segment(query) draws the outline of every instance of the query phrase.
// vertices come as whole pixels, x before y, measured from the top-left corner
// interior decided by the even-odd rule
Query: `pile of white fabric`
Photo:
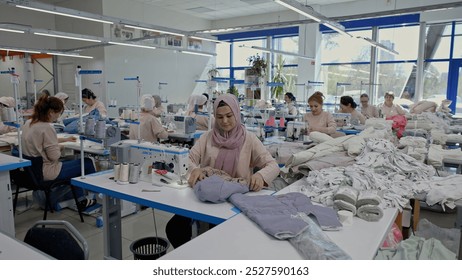
[[[427,139],[420,137],[408,136],[404,136],[406,137],[402,137],[399,141],[399,145],[406,148],[406,154],[423,163],[426,158],[428,151],[427,146],[426,148],[427,143]]]

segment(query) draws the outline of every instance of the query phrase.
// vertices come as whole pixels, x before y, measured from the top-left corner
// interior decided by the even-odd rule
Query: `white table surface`
[[[195,219],[215,224],[220,223],[226,220],[240,212],[241,211],[229,203],[222,203],[218,204],[210,203],[205,203],[199,200],[195,195],[192,188],[187,187],[179,189],[164,186],[160,187],[140,180],[137,184],[121,185],[108,178],[112,177],[112,170],[109,170],[93,174],[87,175],[85,179],[79,177],[71,179],[72,184],[97,193],[102,193],[114,197],[157,209],[189,217]],[[142,192],[143,189],[156,190],[160,190],[160,192]],[[272,191],[263,191],[255,194],[272,194]]]
[[[224,259],[228,260],[235,259],[269,259],[273,260],[302,259],[302,257],[294,247],[287,241],[278,240],[265,233],[251,220],[242,213],[215,227],[162,257],[161,259]],[[374,258],[379,247],[383,242],[395,219],[397,214],[397,209],[391,208],[384,210],[384,215],[380,221],[376,222],[368,222],[359,218],[355,217],[352,225],[343,227],[340,231],[324,231],[327,236],[355,260],[369,260]],[[285,193],[297,190],[301,185],[301,180],[297,182],[281,191],[280,193]]]
[[[54,258],[21,241],[11,237],[0,231],[0,260],[50,260],[54,259]]]

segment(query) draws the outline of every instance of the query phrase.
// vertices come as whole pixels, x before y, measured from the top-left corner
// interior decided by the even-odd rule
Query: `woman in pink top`
[[[361,124],[361,125],[365,124],[366,119],[361,113],[356,110],[357,106],[356,102],[355,102],[351,96],[342,96],[340,100],[340,113],[349,113],[351,116],[351,124],[357,124],[355,125]]]
[[[276,161],[266,149],[258,138],[252,133],[248,133],[240,120],[240,110],[236,96],[229,94],[220,95],[215,101],[214,106],[215,124],[212,130],[204,133],[191,149],[189,156],[190,162],[189,169],[191,173],[188,181],[189,185],[193,187],[197,182],[205,178],[202,168],[207,167],[211,167],[225,171],[232,177],[237,178],[245,178],[249,183],[249,189],[253,191],[258,191],[267,186],[279,175],[279,168]],[[176,214],[168,223],[166,229],[167,237],[175,248],[183,244],[191,239],[191,219]],[[260,169],[254,173],[255,168]]]
[[[303,118],[305,122],[307,122],[308,129],[308,133],[315,131],[327,134],[332,136],[336,135],[336,123],[334,118],[329,112],[323,111],[323,107],[324,95],[318,91],[309,97],[308,102],[311,112],[306,113]]]
[[[140,139],[151,142],[156,142],[160,139],[168,139],[168,134],[166,130],[158,119],[152,115],[152,111],[155,105],[154,99],[150,94],[146,94],[141,97],[141,103],[140,124],[130,124],[129,139],[138,139],[138,126],[142,126],[139,128],[141,136]]]
[[[394,97],[395,99],[394,93],[390,91],[391,92],[386,92],[384,97],[385,101],[380,108],[383,115],[387,118],[392,117],[398,115],[405,115],[406,111],[398,104],[394,104]]]
[[[85,87],[82,91],[82,101],[86,104],[84,108],[84,113],[89,113],[95,109],[99,111],[100,116],[104,118],[105,117],[107,116],[107,111],[103,102],[96,100],[96,96],[90,89],[86,88]]]
[[[61,142],[76,141],[73,137],[58,139],[55,129],[50,124],[58,119],[64,110],[64,106],[62,101],[55,97],[50,97],[43,95],[34,106],[34,111],[31,118],[24,124],[21,138],[23,150],[23,154],[30,157],[43,157],[43,177],[45,181],[60,180],[67,180],[81,175],[81,168],[80,159],[60,162],[61,150],[62,146],[57,145]],[[80,188],[76,188],[79,199],[80,197],[81,207],[88,207],[97,202],[93,199],[88,201],[84,195],[84,190]],[[84,168],[85,174],[95,173],[95,169],[91,159],[85,157],[84,164]]]

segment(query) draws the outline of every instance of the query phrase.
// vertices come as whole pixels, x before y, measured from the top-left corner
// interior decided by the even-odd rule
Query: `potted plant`
[[[265,60],[257,54],[255,55],[253,55],[247,58],[247,60],[251,66],[250,70],[252,71],[255,76],[260,77],[264,77],[266,74],[267,64]]]
[[[285,61],[283,60],[282,55],[278,55],[277,58],[277,62],[274,66],[274,73],[273,77],[272,82],[277,83],[281,83],[285,85],[287,83],[287,79],[283,72],[284,68]],[[271,88],[271,97],[279,100],[280,98],[281,100],[284,95],[284,86],[280,85],[282,86],[276,86]]]
[[[237,88],[233,85],[233,86],[227,89],[227,93],[235,95],[237,98],[239,94],[239,93]]]
[[[214,66],[213,66],[207,71],[208,79],[211,80],[216,77],[219,77],[219,73],[218,69]]]

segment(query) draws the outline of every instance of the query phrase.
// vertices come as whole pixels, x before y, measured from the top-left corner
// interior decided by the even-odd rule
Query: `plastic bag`
[[[403,240],[403,236],[402,233],[396,223],[395,222],[392,226],[392,227],[389,232],[388,232],[384,241],[381,247],[381,248],[396,249],[399,243]]]

